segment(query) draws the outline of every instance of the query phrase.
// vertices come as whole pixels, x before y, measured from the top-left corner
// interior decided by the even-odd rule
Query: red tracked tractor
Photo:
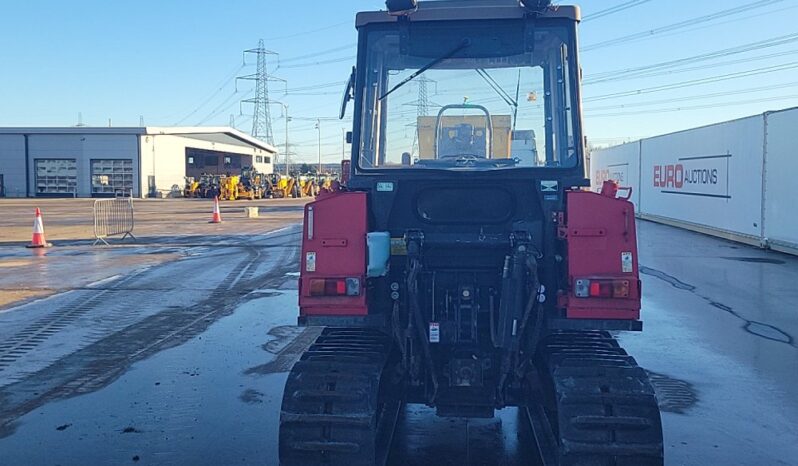
[[[359,42],[357,64],[347,86],[341,114],[354,99],[351,163],[344,181],[306,206],[302,241],[299,324],[327,327],[293,367],[286,384],[280,418],[280,461],[285,465],[330,464],[346,466],[385,463],[397,414],[404,403],[418,403],[434,407],[440,416],[491,417],[496,409],[517,405],[529,418],[544,464],[645,466],[663,464],[662,430],[656,397],[645,371],[621,348],[611,332],[642,330],[634,205],[618,196],[616,184],[607,183],[601,193],[586,191],[577,40],[578,8],[528,0],[472,0],[423,2],[388,0],[388,11],[358,13]]]

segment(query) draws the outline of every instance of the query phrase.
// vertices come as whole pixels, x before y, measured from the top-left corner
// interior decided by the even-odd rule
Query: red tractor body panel
[[[634,207],[628,200],[616,198],[614,192],[600,194],[587,191],[573,191],[567,193],[567,225],[561,233],[567,238],[567,257],[569,280],[569,290],[561,301],[567,311],[567,317],[575,319],[639,319],[641,290],[639,276]],[[579,297],[576,290],[578,279],[586,283],[601,281],[607,283],[620,283],[627,286],[622,296]]]
[[[363,316],[368,313],[365,291],[367,217],[367,193],[359,192],[324,192],[315,201],[305,205],[299,292],[300,315]],[[357,280],[357,295],[348,294],[349,290],[345,288],[343,294],[333,286],[332,293],[325,293],[324,287],[313,289],[313,283],[320,283],[321,279],[335,283]]]

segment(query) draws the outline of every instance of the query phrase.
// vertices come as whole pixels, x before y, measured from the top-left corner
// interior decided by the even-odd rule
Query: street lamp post
[[[289,176],[289,122],[291,121],[288,112],[288,105],[284,105],[285,117],[285,151],[284,155],[285,171],[285,175],[287,179]]]
[[[317,118],[316,128],[318,131],[318,165],[317,176],[321,176],[322,172],[322,166],[321,143],[321,120]]]
[[[346,159],[346,128],[342,128],[342,161]]]
[[[289,155],[288,157],[289,150],[289,123],[291,120],[289,116],[289,106],[282,102],[273,100],[268,102],[271,104],[277,104],[282,107],[285,119],[285,151],[284,155],[285,171],[285,176],[288,177],[289,175]]]

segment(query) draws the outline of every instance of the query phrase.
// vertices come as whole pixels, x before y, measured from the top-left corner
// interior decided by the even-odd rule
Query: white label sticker
[[[394,189],[394,183],[392,182],[378,182],[376,186],[376,190],[379,192],[392,192]]]
[[[558,181],[542,181],[540,182],[541,188],[541,192],[557,192],[558,190]]]
[[[316,253],[314,252],[307,252],[306,255],[306,271],[309,272],[315,272],[316,270]]]
[[[623,273],[633,273],[633,257],[631,252],[622,252],[621,255],[622,269]]]
[[[429,325],[429,339],[430,343],[440,343],[440,328],[439,323],[431,322]]]

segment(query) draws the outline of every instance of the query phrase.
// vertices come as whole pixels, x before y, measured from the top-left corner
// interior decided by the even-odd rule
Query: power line
[[[233,80],[240,70],[247,66],[242,64],[238,66],[229,74],[217,85],[217,89],[213,92],[195,108],[181,119],[173,125],[178,126],[196,114],[200,110],[203,108],[220,93],[229,82]]]
[[[291,117],[293,120],[306,121],[315,121],[319,120],[324,121],[336,121],[341,120],[336,116],[323,117],[301,116],[293,116]],[[351,120],[351,117],[349,117],[344,120]]]
[[[354,60],[357,57],[353,55],[354,56],[341,57],[333,59],[311,62],[300,63],[291,65],[281,66],[281,68],[288,69],[310,67],[329,64],[337,63]]]
[[[719,26],[743,21],[750,22],[751,19],[763,16],[766,16],[781,12],[798,8],[798,5],[795,5],[786,7],[757,13],[746,14],[743,18],[733,18],[718,22],[713,22],[709,24],[698,25],[690,28],[669,33],[659,35],[652,37],[655,39],[661,39],[709,28],[714,28]]]
[[[282,36],[277,36],[264,39],[270,42],[287,39],[303,36],[332,29],[346,24],[352,24],[351,20],[341,22],[326,26],[321,27],[316,29],[307,30],[286,35]]]
[[[652,0],[631,0],[624,3],[590,14],[586,15],[582,18],[582,23],[583,23],[602,18],[619,12],[624,10],[638,6],[651,1]]]
[[[786,0],[760,0],[755,2],[750,3],[733,8],[698,17],[693,18],[668,25],[653,29],[619,37],[583,47],[581,51],[586,52],[615,45],[624,44],[656,35],[681,29],[722,18],[747,12],[754,8],[767,6],[785,1]]]
[[[343,93],[339,91],[327,91],[325,92],[289,92],[288,96],[289,95],[294,96],[323,96],[336,95],[340,95]]]
[[[667,108],[628,112],[609,113],[585,116],[587,118],[601,118],[640,115],[677,112],[694,110],[713,109],[734,106],[752,104],[773,101],[783,101],[787,99],[794,99],[798,98],[798,94],[778,96],[768,98],[763,98],[740,101],[726,102],[712,104],[708,104],[692,106]]]
[[[302,141],[296,142],[292,142],[292,145],[308,145],[312,144],[315,145],[318,141],[318,137],[313,139],[309,139]],[[339,140],[341,137],[339,133],[334,135],[326,136],[321,138],[322,141]]]
[[[281,63],[288,63],[316,57],[326,55],[332,53],[350,49],[356,47],[356,43],[349,44],[333,48],[304,55],[294,57],[286,58],[281,58]]]
[[[208,114],[208,115],[197,123],[197,126],[201,125],[210,120],[214,118],[228,109],[234,104],[238,101],[234,101],[229,105],[226,104],[230,103],[238,94],[239,96],[240,91],[236,90],[231,94]],[[223,106],[227,105],[227,107]]]
[[[342,87],[347,83],[344,81],[334,81],[336,82],[321,83],[286,89],[286,92],[289,93],[300,91],[306,91],[322,89],[333,87]]]
[[[639,74],[614,78],[612,82],[624,81],[627,80],[670,75],[694,71],[704,70],[732,65],[739,64],[747,64],[753,62],[779,57],[794,55],[798,54],[798,50],[792,50],[775,53],[727,61],[690,67],[680,68],[669,70]],[[600,82],[591,82],[583,85],[588,86],[592,84],[597,84]]]
[[[783,64],[733,73],[706,78],[704,78],[658,86],[595,96],[583,99],[583,102],[599,101],[613,98],[633,96],[694,86],[758,75],[793,69],[798,68],[798,62],[791,62]]]
[[[591,74],[584,80],[583,85],[592,84],[600,82],[608,81],[620,76],[628,76],[636,74],[664,69],[670,69],[675,66],[698,63],[737,54],[788,44],[798,41],[798,33],[794,33],[754,42],[683,58],[642,66]]]
[[[590,107],[585,109],[586,114],[591,112],[598,111],[615,110],[664,104],[679,102],[702,100],[735,95],[755,93],[787,88],[798,86],[798,81],[788,82],[788,83],[731,90],[707,94],[696,95],[674,98],[651,101],[612,105],[608,105],[600,107]]]

